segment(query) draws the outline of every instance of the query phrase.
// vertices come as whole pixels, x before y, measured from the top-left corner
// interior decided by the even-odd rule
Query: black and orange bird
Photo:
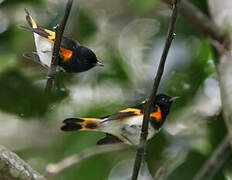
[[[103,64],[98,60],[96,56],[92,50],[82,45],[77,41],[67,37],[63,36],[62,39],[59,54],[59,61],[57,71],[67,72],[70,73],[74,73],[86,71],[96,66],[103,66]],[[33,32],[36,49],[36,52],[24,53],[25,57],[33,60],[47,68],[50,68],[52,56],[55,37],[55,32],[47,29],[42,28],[37,25],[35,21],[29,13],[27,9],[25,9],[26,15],[26,19],[29,27],[20,26],[25,29]]]
[[[122,142],[126,144],[132,145],[136,145],[139,143],[142,124],[144,114],[143,112],[145,101],[142,104],[124,109],[117,112],[111,115],[100,118],[68,118],[63,121],[64,125],[61,128],[61,130],[66,131],[74,131],[78,130],[83,131],[96,131],[105,132],[106,136],[97,142],[98,145],[115,143]],[[170,97],[164,94],[158,94],[155,99],[152,110],[150,114],[150,119],[148,133],[148,139],[150,139],[153,135],[159,131],[163,124],[170,110],[172,103],[179,97]]]

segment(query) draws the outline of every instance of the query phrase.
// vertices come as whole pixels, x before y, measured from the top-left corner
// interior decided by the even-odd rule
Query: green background
[[[65,157],[95,146],[97,141],[105,134],[98,132],[64,132],[60,131],[63,119],[70,117],[99,117],[108,115],[126,107],[138,104],[149,96],[152,86],[154,77],[164,44],[171,12],[165,5],[156,0],[149,0],[109,1],[101,0],[75,1],[65,30],[65,35],[77,40],[82,44],[91,48],[105,66],[104,68],[96,67],[86,72],[75,74],[58,74],[55,87],[51,96],[44,95],[44,87],[46,80],[46,70],[39,65],[23,57],[24,52],[35,51],[32,33],[19,28],[20,24],[26,26],[24,7],[28,9],[40,26],[50,29],[62,20],[66,1],[26,0],[2,0],[0,6],[0,128],[0,143],[15,152],[40,173],[44,174],[47,164],[59,161]],[[213,52],[206,37],[194,29],[191,23],[179,16],[176,27],[176,35],[170,51],[159,91],[168,95],[181,97],[173,105],[171,112],[162,130],[148,142],[145,158],[148,169],[149,178],[162,176],[169,180],[181,180],[192,179],[226,134],[226,128],[221,116],[221,108],[220,95],[214,61]],[[135,150],[131,147],[129,150],[92,156],[69,168],[53,179],[60,180],[83,180],[128,179],[135,154]],[[213,180],[224,180],[231,175],[231,157],[216,174]],[[196,6],[206,13],[208,13],[206,1],[193,1]],[[125,170],[124,174],[118,166]]]

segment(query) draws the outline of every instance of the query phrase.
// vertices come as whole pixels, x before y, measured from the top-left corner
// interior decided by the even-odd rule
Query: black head
[[[164,123],[167,116],[169,112],[173,101],[179,97],[170,97],[164,94],[159,94],[155,96],[157,97],[156,98],[154,104],[154,108],[157,109],[156,106],[159,106],[161,110],[162,118],[162,119],[157,121],[155,117],[155,120],[154,118],[152,119],[151,117],[151,123],[154,128],[158,130],[158,129],[162,128],[161,127]]]
[[[161,109],[163,114],[162,113],[162,117],[164,117],[165,118],[168,114],[170,110],[172,103],[179,97],[170,97],[167,95],[163,94],[159,94],[156,96],[155,103],[153,104],[157,104]]]
[[[82,46],[80,46],[79,49],[78,56],[82,62],[89,66],[93,66],[91,67],[98,66],[105,66],[100,62],[99,62],[94,52],[90,49],[86,47]]]

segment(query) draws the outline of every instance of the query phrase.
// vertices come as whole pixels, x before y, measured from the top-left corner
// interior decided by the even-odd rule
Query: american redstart
[[[61,128],[61,130],[66,131],[73,131],[77,130],[86,131],[96,131],[105,132],[106,136],[97,142],[98,145],[115,143],[122,142],[131,145],[136,145],[139,143],[142,124],[144,113],[144,107],[145,101],[142,104],[124,109],[117,112],[111,115],[100,118],[68,118],[63,121],[64,125]],[[164,94],[158,94],[155,99],[152,110],[150,114],[150,119],[148,133],[148,139],[150,139],[155,133],[159,131],[165,120],[170,110],[172,103],[179,97],[170,97]]]
[[[59,61],[57,71],[73,73],[86,71],[96,66],[103,66],[102,62],[99,62],[96,56],[93,51],[86,47],[81,45],[79,42],[70,38],[63,36],[60,48],[59,57]],[[29,27],[20,26],[25,29],[33,32],[34,36],[35,44],[36,48],[36,52],[24,53],[25,57],[33,60],[47,68],[49,68],[51,63],[53,49],[55,37],[55,32],[47,29],[44,29],[38,26],[35,21],[29,13],[27,9],[25,9],[26,13],[26,19]]]

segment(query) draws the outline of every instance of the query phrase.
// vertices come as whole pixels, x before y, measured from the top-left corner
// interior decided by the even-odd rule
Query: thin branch
[[[51,63],[51,66],[48,72],[48,77],[45,90],[46,92],[50,93],[53,86],[54,81],[56,77],[56,71],[59,59],[59,54],[60,46],[62,39],[63,34],[66,24],[68,18],[70,13],[73,1],[74,0],[68,0],[66,7],[65,13],[63,18],[60,24],[58,24],[55,28],[56,35],[54,43],[53,52]]]
[[[227,35],[224,30],[216,25],[208,16],[203,13],[196,7],[189,2],[185,0],[182,0],[180,3],[180,14],[191,23],[199,30],[206,35],[220,42],[223,42],[225,39]],[[172,0],[163,0],[163,2],[170,5],[172,4]]]
[[[110,152],[123,151],[121,150],[129,149],[129,146],[127,146],[123,144],[114,144],[112,145],[106,145],[96,146],[92,148],[87,149],[80,153],[69,156],[58,162],[59,163],[49,164],[47,165],[46,170],[47,171],[45,177],[49,179],[60,174],[61,173],[66,169],[78,163],[84,159],[89,158],[87,157],[93,156],[99,154]]]
[[[212,47],[214,47],[217,52],[220,56],[225,56],[223,55],[227,56],[228,60],[232,61],[232,56],[229,50],[227,50],[227,47],[226,47],[219,42],[213,39],[209,38],[210,43]]]
[[[174,0],[172,16],[171,18],[170,25],[168,33],[163,52],[161,58],[159,66],[156,74],[155,79],[152,90],[152,92],[144,108],[144,115],[141,133],[140,141],[139,145],[137,149],[136,157],[133,170],[132,179],[133,180],[137,180],[141,163],[143,158],[146,141],[148,133],[148,129],[150,116],[152,106],[155,99],[157,90],[163,73],[166,60],[172,41],[175,35],[174,30],[178,12],[178,8],[179,0]]]
[[[47,180],[37,172],[30,167],[25,161],[20,158],[14,153],[4,147],[0,146],[0,179],[15,180]]]
[[[227,158],[228,158],[231,153],[231,149],[228,136],[226,136],[222,141],[221,143],[213,153],[209,159],[206,162],[197,174],[193,179],[194,180],[211,180],[222,165]]]

